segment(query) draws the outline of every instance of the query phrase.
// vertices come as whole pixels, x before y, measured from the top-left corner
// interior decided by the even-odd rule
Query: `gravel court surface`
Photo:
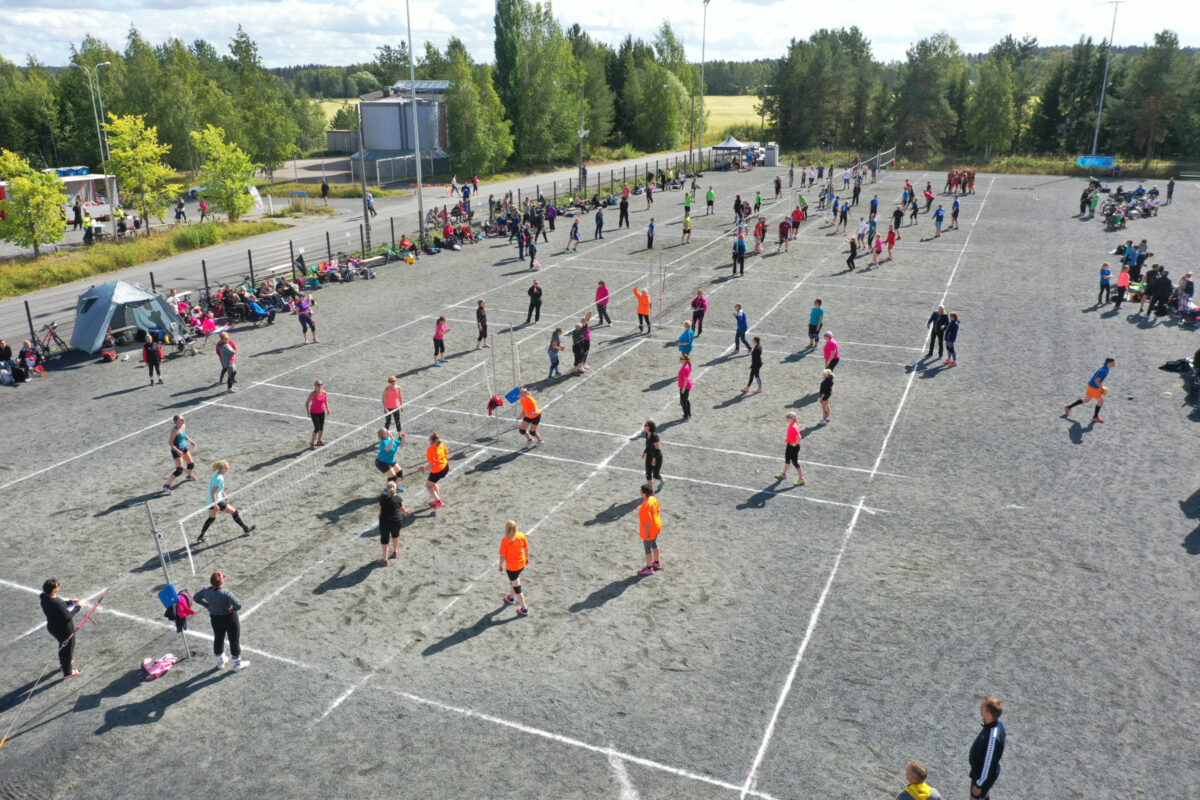
[[[423,695],[448,701],[448,675],[463,706],[514,719],[603,748],[617,738],[617,748],[714,776],[740,787],[759,747],[815,600],[826,579],[851,510],[763,493],[777,463],[700,448],[779,454],[783,412],[815,390],[816,378],[807,379],[809,355],[788,362],[787,347],[805,342],[803,326],[812,295],[824,297],[838,287],[810,287],[808,281],[878,284],[881,289],[847,289],[847,295],[883,295],[887,301],[856,301],[856,308],[868,308],[850,319],[830,313],[828,327],[849,344],[834,398],[834,425],[806,438],[801,458],[869,469],[892,428],[880,470],[907,476],[905,479],[805,466],[810,485],[794,491],[854,504],[865,493],[868,505],[888,512],[860,517],[794,684],[784,703],[754,784],[778,796],[796,796],[807,785],[840,797],[841,788],[892,790],[895,775],[909,757],[935,763],[935,776],[954,774],[974,733],[976,696],[990,690],[1004,695],[1011,709],[1046,703],[1059,719],[1070,719],[1093,676],[1120,698],[1116,711],[1103,717],[1114,725],[1126,710],[1139,728],[1139,744],[1182,735],[1157,720],[1172,716],[1172,682],[1195,647],[1170,634],[1196,613],[1177,606],[1190,577],[1188,554],[1162,508],[1177,509],[1185,492],[1179,474],[1169,474],[1114,501],[1092,489],[1098,462],[1113,486],[1138,486],[1159,473],[1162,455],[1194,439],[1179,408],[1178,377],[1152,369],[1157,363],[1186,354],[1184,332],[1122,316],[1082,313],[1094,298],[1095,267],[1115,240],[1084,224],[1056,224],[1073,237],[1061,244],[1081,265],[1053,273],[1071,288],[1067,292],[1049,291],[1044,265],[1036,259],[1012,258],[1012,220],[1029,218],[1026,192],[1002,190],[1001,181],[1036,182],[1036,178],[999,178],[964,253],[947,304],[965,315],[960,368],[939,371],[933,364],[910,377],[901,366],[868,364],[867,360],[906,362],[918,355],[922,327],[963,246],[949,235],[896,254],[921,253],[864,275],[836,275],[844,255],[821,251],[832,246],[830,236],[789,256],[747,259],[747,278],[731,282],[755,304],[769,306],[811,270],[805,284],[760,325],[783,336],[764,336],[768,392],[711,411],[711,423],[671,426],[664,436],[668,443],[665,471],[687,464],[683,476],[755,488],[753,492],[685,481],[670,481],[666,497],[687,501],[684,520],[700,541],[679,557],[676,584],[726,599],[732,593],[735,612],[766,607],[766,612],[728,615],[724,609],[698,623],[699,593],[686,597],[691,614],[671,607],[681,601],[667,591],[666,607],[643,608],[635,585],[594,609],[573,613],[554,606],[582,595],[579,574],[614,573],[601,588],[628,574],[641,558],[633,529],[636,507],[610,522],[640,481],[640,442],[623,442],[647,416],[675,415],[674,352],[664,340],[678,331],[671,325],[644,344],[618,340],[634,315],[628,288],[618,293],[614,286],[649,273],[661,253],[623,254],[637,247],[644,233],[645,213],[634,209],[635,228],[622,241],[608,234],[602,251],[561,257],[563,267],[536,274],[548,288],[541,325],[518,329],[525,381],[543,376],[550,309],[570,323],[590,307],[596,279],[603,277],[614,290],[614,328],[594,332],[591,374],[584,380],[565,378],[554,387],[536,389],[550,422],[598,431],[597,433],[558,430],[551,441],[527,456],[513,454],[523,444],[511,430],[469,464],[456,466],[446,487],[454,499],[436,520],[419,519],[404,531],[419,580],[400,580],[403,591],[374,580],[374,572],[343,588],[378,553],[378,537],[363,533],[370,527],[374,504],[354,505],[373,493],[376,482],[370,452],[360,455],[354,479],[312,492],[334,509],[347,507],[336,523],[310,513],[286,519],[298,539],[259,552],[240,539],[217,551],[248,608],[268,599],[246,622],[246,644],[314,666],[299,672],[277,699],[266,692],[241,704],[278,729],[271,746],[245,739],[247,756],[240,769],[248,786],[284,769],[296,775],[297,762],[284,754],[303,746],[303,735],[278,734],[289,725],[280,704],[301,704],[306,722],[363,677],[362,667],[355,664],[355,656],[389,679],[379,682],[428,689]],[[329,389],[373,398],[387,372],[400,373],[428,363],[430,329],[438,312],[472,322],[473,300],[449,303],[444,298],[449,283],[461,290],[467,261],[486,257],[482,247],[467,248],[466,257],[422,260],[422,281],[405,283],[398,299],[380,292],[395,278],[317,293],[323,344],[296,347],[296,322],[234,335],[243,347],[242,390],[227,401],[263,410],[303,416],[303,390],[321,376]],[[95,519],[80,509],[72,524],[88,525],[78,537],[68,530],[60,546],[45,536],[26,585],[41,583],[43,564],[58,564],[58,576],[70,590],[99,583],[97,565],[76,560],[77,578],[67,574],[75,551],[103,541],[107,548],[99,563],[120,576],[131,567],[144,569],[124,585],[144,592],[145,601],[125,594],[142,619],[162,622],[156,600],[148,594],[157,580],[140,507],[116,510]],[[763,646],[740,658],[712,645],[688,655],[691,669],[700,662],[700,689],[707,691],[712,673],[744,681],[737,667],[759,664],[721,753],[710,757],[699,737],[679,737],[680,721],[705,719],[690,707],[697,689],[696,673],[657,670],[665,649],[689,644],[686,635],[703,623],[717,642],[725,627],[739,623],[770,629],[755,631]],[[531,565],[528,585],[537,615],[519,625],[484,625],[482,616],[498,607],[491,593],[503,591],[504,579],[495,573],[494,521],[467,512],[474,498],[494,502],[497,477],[524,514],[543,522],[531,536],[536,555],[563,542],[568,555]],[[314,767],[299,767],[307,786],[482,786],[480,797],[510,778],[501,767],[477,770],[491,779],[471,784],[470,771],[437,769],[448,748],[469,751],[482,734],[494,742],[498,723],[452,721],[454,712],[439,710],[433,723],[448,731],[437,758],[414,759],[421,769],[383,776],[379,769],[368,774],[342,766],[361,759],[361,748],[323,772]],[[1086,431],[1086,411],[1076,410],[1079,430],[1064,420],[1031,416],[1029,407],[1058,407],[1081,392],[1082,383],[1107,351],[1117,355],[1119,371],[1113,372],[1142,406],[1165,423]],[[123,502],[130,494],[127,482],[141,486],[143,473],[158,482],[170,468],[152,440],[166,439],[167,424],[86,457],[61,472],[86,476],[89,493],[112,497],[97,505],[100,512]],[[218,410],[204,440],[218,435],[240,454],[267,450],[246,464],[288,456],[307,441],[308,421],[235,409]],[[1028,731],[1020,748],[1011,746],[1001,787],[1015,792],[1048,786],[1061,789],[1079,784],[1073,771],[1060,766],[1063,735]],[[517,791],[545,785],[546,773],[584,775],[597,794],[618,794],[625,790],[605,755],[529,733],[519,734],[519,742],[555,768],[541,770],[537,784],[513,779]],[[108,730],[87,740],[114,756],[132,729],[159,738],[193,730],[193,719],[227,705],[230,694],[200,691],[169,702],[146,699],[161,717],[153,725]],[[726,402],[743,379],[747,364],[717,355],[733,335],[701,336],[698,352],[712,341],[715,351],[697,359],[697,372],[713,362],[692,393],[696,411]],[[665,318],[675,324],[687,315],[686,301],[703,274],[718,277],[727,269],[727,248],[698,216],[696,246],[704,232],[715,243],[671,270],[693,285],[673,296]],[[381,643],[370,621],[378,608],[392,602],[406,619],[411,594],[436,596],[451,607],[437,621],[415,614],[409,629],[425,637],[397,651],[391,647],[400,640],[391,625]],[[767,535],[772,568],[756,572],[739,566],[719,578],[723,566],[744,556],[737,544],[711,530],[728,525],[739,531],[744,515],[767,514],[753,529],[777,536],[792,533],[778,543]],[[739,792],[627,763],[627,777],[642,796],[732,796]],[[486,280],[511,281],[507,286],[487,293],[489,305],[510,311],[489,311],[493,332],[520,313],[533,274],[519,269],[520,262],[490,267]],[[139,406],[142,390],[97,401],[110,406],[112,415],[97,414],[94,432],[124,436],[135,421],[146,425],[170,415],[164,408]],[[4,437],[18,446],[0,447],[5,464],[43,467],[38,463],[43,439],[66,454],[77,451],[79,432],[31,429],[26,440]],[[355,709],[365,708],[381,724],[379,697],[371,692],[375,678],[356,691],[314,729],[342,742],[342,732],[361,730]],[[211,350],[199,358],[167,361],[168,388],[181,393],[165,405],[185,404],[208,397],[214,403],[226,402],[205,393],[182,394],[192,377],[215,378]],[[531,679],[559,695],[554,705],[538,701],[539,692],[521,693],[514,707],[494,701],[515,694],[494,665],[496,652],[507,649],[507,660],[521,666],[521,681],[538,667],[525,667],[526,661],[542,667]],[[161,765],[143,769],[119,755],[122,772],[108,763],[71,791],[78,796],[100,796],[104,782],[114,785],[132,770],[135,779],[161,781]],[[469,366],[474,354],[453,358],[446,368],[421,370],[403,378],[410,414],[421,411],[419,393]],[[101,665],[112,654],[113,669],[124,676],[131,662],[130,654],[155,631],[148,622],[121,620],[132,633],[130,651],[103,651],[81,645],[81,661]],[[920,651],[898,653],[893,626],[937,637],[939,658],[920,658]],[[898,735],[896,720],[904,719],[914,699],[936,712],[944,734],[903,727]],[[96,374],[97,396],[128,386],[133,364],[87,369]],[[100,703],[127,706],[130,696],[154,698],[163,684],[115,684]],[[28,744],[42,737],[94,730],[67,714],[22,736]],[[1145,221],[1146,234],[1159,254],[1176,250],[1171,217]],[[895,599],[894,586],[911,579],[914,530],[930,564],[918,575],[929,582]],[[1155,575],[1153,586],[1134,591],[1110,564],[1149,563]],[[49,652],[45,635],[37,648],[26,637],[6,662],[13,668],[39,663]],[[627,689],[609,681],[619,658],[643,659],[642,678]],[[334,420],[346,413],[356,425],[370,418],[369,401],[336,398]],[[1080,648],[1103,652],[1109,659],[1099,665],[1065,656],[1060,643],[1073,635]],[[1116,532],[1147,527],[1165,535],[1130,538],[1128,532],[1097,536],[1093,521],[1099,507]],[[449,344],[451,354],[474,346],[473,324],[458,323]],[[613,553],[605,563],[575,558],[592,537],[603,537],[602,553]],[[205,782],[193,765],[173,768],[168,780],[189,787]],[[1066,181],[1052,208],[1054,214],[1071,207],[1079,185]],[[726,284],[710,284],[714,309],[720,311],[735,302]],[[652,630],[639,649],[631,645],[600,650],[596,641],[613,642],[616,629],[627,641]],[[897,340],[891,349],[857,331],[876,323]],[[357,345],[364,338],[424,315],[420,321],[377,339],[386,346]],[[1001,639],[1002,656],[981,667],[975,654]],[[315,639],[331,646],[311,648],[302,623],[320,626],[330,632]],[[963,239],[981,194],[963,205]],[[1153,679],[1132,690],[1127,677],[1152,668]],[[429,655],[420,652],[465,630],[462,639]],[[301,668],[259,657],[260,666],[292,672]],[[701,393],[728,383],[731,391],[702,403]],[[194,665],[181,665],[166,679],[183,683]],[[577,618],[590,615],[600,637],[583,632]],[[771,597],[778,583],[807,599]],[[211,409],[206,407],[190,422],[194,439]],[[1120,785],[1115,776],[1095,773],[1095,787]],[[853,747],[845,746],[847,724],[863,731]],[[596,467],[613,453],[606,469],[570,494]],[[615,714],[614,704],[628,704],[640,721]],[[903,691],[896,691],[896,665],[911,679]],[[250,388],[255,380],[294,386],[292,389]],[[36,604],[14,636],[38,622]],[[1104,752],[1103,726],[1086,741]],[[1147,743],[1131,749],[1135,761],[1155,751]],[[660,218],[660,244],[677,236]],[[464,418],[481,412],[481,403],[455,409]],[[561,259],[542,248],[541,261],[554,268]],[[963,380],[969,360],[984,380]],[[897,424],[891,425],[901,394],[909,392]],[[549,647],[566,640],[554,659],[542,658]],[[245,485],[252,473],[231,476],[231,486]],[[658,248],[669,262],[684,248]],[[178,647],[169,638],[145,654]],[[996,613],[990,603],[1001,592],[1007,603]],[[508,361],[507,345],[495,352],[498,366]],[[272,442],[243,431],[275,431]],[[981,383],[998,375],[991,392],[981,391]],[[543,630],[531,637],[521,633],[523,624]],[[426,664],[436,657],[445,665],[435,672]],[[300,633],[288,636],[293,611]],[[437,536],[438,549],[416,546]],[[817,415],[816,405],[797,406],[805,414]],[[831,293],[828,305],[850,304]],[[1132,636],[1138,656],[1125,656]],[[1010,721],[1010,731],[1036,725]],[[1104,596],[1105,611],[1097,613],[1097,595]],[[586,251],[591,220],[583,221]],[[909,743],[924,750],[899,753]],[[714,181],[758,176],[715,176]],[[720,481],[723,474],[736,474],[739,480]],[[563,673],[583,680],[563,682]],[[491,509],[500,521],[508,512]],[[935,781],[946,792],[950,780]],[[57,753],[46,762],[63,764]],[[405,745],[418,754],[424,745]]]

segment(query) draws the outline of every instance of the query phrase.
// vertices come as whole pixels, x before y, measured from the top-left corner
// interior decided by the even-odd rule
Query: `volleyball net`
[[[329,509],[345,507],[384,488],[382,477],[374,465],[378,450],[378,431],[388,420],[390,413],[381,413],[326,441],[325,445],[276,458],[243,470],[233,463],[225,499],[248,523],[268,519],[287,526],[290,536],[302,531],[303,526],[287,523],[301,513],[322,517]],[[424,455],[430,434],[438,432],[453,457],[456,453],[480,448],[497,436],[503,422],[487,414],[488,400],[497,392],[488,362],[482,361],[431,389],[406,401],[399,414],[407,445],[395,457],[407,476],[413,476],[425,462]],[[215,570],[219,556],[211,547],[197,546],[196,542],[213,506],[206,505],[178,519],[176,526],[193,575]],[[218,520],[207,533],[209,541],[225,540],[231,521],[218,511]],[[323,508],[313,511],[312,504],[317,497]]]

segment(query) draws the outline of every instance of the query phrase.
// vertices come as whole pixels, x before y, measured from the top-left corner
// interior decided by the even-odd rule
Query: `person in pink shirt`
[[[687,354],[681,354],[679,359],[681,365],[678,375],[678,382],[680,402],[683,414],[682,421],[690,421],[691,409],[689,395],[693,385],[691,374],[692,369],[691,365],[690,358]]]
[[[1121,269],[1117,277],[1116,282],[1117,290],[1114,302],[1114,311],[1119,309],[1126,296],[1130,282],[1130,276],[1128,264]]]
[[[840,359],[840,354],[839,346],[831,332],[826,331],[823,335],[825,339],[823,353],[826,369],[834,370]]]
[[[596,291],[595,298],[598,319],[598,323],[611,326],[612,321],[607,311],[607,307],[610,293],[604,281],[600,280]]]
[[[789,466],[794,466],[797,473],[797,479],[793,485],[802,487],[805,483],[802,469],[798,460],[799,448],[802,436],[797,416],[794,412],[788,412],[786,416],[788,421],[785,437],[785,466],[782,472],[775,475],[778,480],[782,480],[786,478]]]
[[[309,450],[319,446],[324,446],[323,437],[325,419],[330,410],[327,394],[323,388],[322,380],[315,380],[314,388],[306,400],[306,409],[310,416],[313,426],[313,432],[310,438]]]
[[[442,316],[437,319],[435,326],[435,331],[433,336],[434,350],[434,367],[440,367],[445,361],[445,354],[444,335],[452,330],[446,324],[446,318]]]
[[[691,302],[692,314],[692,328],[697,338],[702,333],[703,321],[705,313],[708,307],[708,302],[704,295],[703,290],[698,289],[696,295]]]

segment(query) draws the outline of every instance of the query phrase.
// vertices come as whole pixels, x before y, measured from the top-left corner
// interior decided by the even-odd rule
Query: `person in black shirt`
[[[853,271],[855,267],[855,260],[857,256],[857,239],[849,236],[842,236],[850,246],[849,255],[846,261],[849,271]]]
[[[328,204],[327,202],[330,192],[330,188],[328,183],[323,179],[320,190],[323,202],[326,206]]]
[[[750,367],[750,371],[747,384],[742,390],[744,392],[749,391],[751,384],[756,382],[757,386],[754,393],[760,393],[763,391],[762,386],[762,381],[759,373],[762,365],[762,349],[759,336],[752,339],[754,344],[750,352],[751,360]]]
[[[939,306],[936,311],[932,313],[927,323],[927,329],[932,329],[929,347],[926,358],[932,357],[934,343],[936,342],[938,349],[938,356],[942,357],[944,349],[944,337],[945,331],[949,323],[949,316],[943,306]]]
[[[628,197],[622,196],[619,205],[619,210],[618,229],[622,228],[622,222],[627,229],[629,226],[629,204]]]
[[[652,420],[647,420],[644,426],[646,438],[645,448],[642,457],[644,464],[647,484],[653,478],[659,481],[655,491],[661,491],[664,485],[661,473],[661,468],[663,459],[660,438],[656,431],[656,425]]]
[[[900,228],[905,214],[901,208],[897,207],[893,213],[893,227],[897,230]]]
[[[489,347],[487,341],[488,337],[487,320],[484,299],[479,299],[476,313],[478,334],[477,341],[476,350]]]
[[[823,415],[820,425],[828,424],[831,415],[829,401],[832,394],[834,381],[834,372],[828,368],[822,371],[822,380],[819,387],[819,401]]]
[[[47,630],[59,643],[58,652],[59,662],[64,678],[70,678],[80,674],[80,670],[75,669],[73,663],[73,654],[76,628],[72,618],[80,607],[80,600],[76,599],[65,601],[57,596],[60,585],[59,580],[51,578],[44,582],[40,602],[47,621]]]
[[[388,481],[385,490],[379,497],[379,509],[378,516],[382,554],[381,565],[387,566],[389,557],[388,550],[390,541],[391,547],[390,558],[397,559],[399,553],[398,542],[404,516],[411,513],[405,506],[394,481]]]
[[[983,727],[970,748],[969,756],[971,785],[970,797],[985,800],[989,795],[991,788],[1000,775],[1000,762],[1004,751],[1005,741],[1005,727],[999,720],[1003,709],[1000,701],[991,697],[984,697],[980,709],[983,722]]]
[[[540,311],[542,300],[542,289],[538,281],[534,280],[532,285],[527,292],[530,298],[526,321],[525,324],[530,324],[531,321],[540,321]]]

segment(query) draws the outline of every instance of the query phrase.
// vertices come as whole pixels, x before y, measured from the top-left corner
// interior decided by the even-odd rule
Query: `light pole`
[[[110,187],[109,178],[106,177],[106,189],[109,193],[110,209],[110,219],[112,226],[112,235],[115,242],[117,230],[117,211],[120,206],[115,176],[113,176]],[[104,111],[100,81],[100,68],[104,66],[112,66],[111,62],[102,62],[96,65],[96,94],[99,105],[100,119],[104,120]],[[102,155],[106,163],[111,163],[111,153],[108,147],[108,141],[107,132],[105,131],[102,138],[103,143],[102,150]],[[150,230],[147,222],[147,232]]]
[[[702,43],[701,75],[700,96],[700,110],[699,125],[698,152],[701,162],[701,167],[703,167],[703,138],[704,116],[704,100],[705,80],[704,78],[705,68],[706,21],[707,9],[710,0],[703,0]]]
[[[584,106],[585,84],[582,82],[568,82],[552,81],[556,85],[574,86],[580,88],[580,117],[579,128],[577,132],[579,141],[579,159],[578,163],[579,177],[579,184],[584,195],[586,195],[586,189],[584,173],[583,154],[583,140],[587,133],[584,129]]]
[[[1102,82],[1100,100],[1091,153],[1093,155],[1097,155],[1098,139],[1103,109],[1107,79],[1111,57],[1111,52],[1112,40],[1115,35],[1115,26],[1119,5],[1126,0],[1108,0],[1114,7],[1114,11],[1112,27],[1106,49],[1106,59],[1104,72]]]
[[[112,66],[112,62],[102,62],[96,65],[96,74],[95,78],[96,84],[96,90],[99,106],[99,113],[102,124],[106,122],[105,117],[100,80],[100,68],[106,66]],[[107,131],[104,131],[103,139],[104,147],[103,158],[107,161],[111,160],[111,152],[108,145],[108,140]]]
[[[412,123],[415,163],[415,169],[419,218],[418,241],[419,246],[424,244],[424,219],[422,189],[421,156],[419,140],[419,132],[417,118],[418,110],[416,92],[415,67],[409,0],[405,0],[407,26],[408,30],[410,70],[410,82],[412,102]]]
[[[367,186],[363,129],[362,98],[356,105],[357,113],[360,175],[364,221],[364,232],[366,248],[370,251],[371,241],[371,227],[367,194]],[[363,253],[363,258],[367,257],[368,253]]]
[[[96,126],[99,156],[102,168],[103,162],[106,160],[105,156],[99,116],[98,115],[95,93],[93,86],[91,71],[86,65],[78,64],[84,70],[88,77],[89,92],[93,109],[93,119]]]

